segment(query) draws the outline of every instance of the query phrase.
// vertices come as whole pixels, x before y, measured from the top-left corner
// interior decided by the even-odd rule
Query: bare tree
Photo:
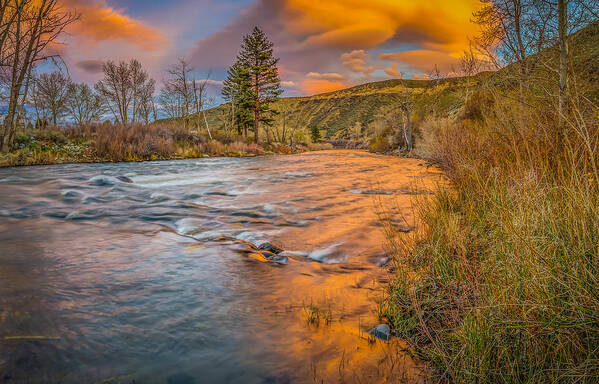
[[[77,124],[85,124],[100,119],[106,110],[102,98],[91,89],[87,84],[83,83],[79,84],[71,83],[69,87],[68,96],[65,103],[65,107],[73,121]]]
[[[95,88],[98,93],[105,99],[106,104],[113,115],[116,121],[126,125],[129,121],[129,112],[131,112],[131,123],[136,120],[139,109],[140,100],[143,98],[147,99],[149,92],[154,93],[155,81],[149,78],[148,74],[142,67],[138,60],[132,59],[129,63],[122,61],[117,64],[111,61],[106,62],[103,66],[104,78],[96,83]]]
[[[482,68],[482,63],[473,47],[472,43],[470,42],[468,49],[464,50],[462,55],[459,61],[459,71],[460,75],[468,77],[477,74]]]
[[[169,118],[182,118],[183,102],[181,96],[173,92],[167,87],[164,87],[161,91],[158,97],[158,101],[161,106],[163,110]]]
[[[210,140],[212,137],[206,116],[204,110],[207,103],[207,86],[210,74],[202,81],[198,81],[193,78],[192,84],[194,111],[196,115],[197,121],[197,127],[200,131],[201,123],[201,117],[203,118]]]
[[[154,112],[154,120],[156,120],[155,107],[154,101],[155,81],[151,79],[146,82],[144,86],[140,88],[137,97],[138,101],[137,102],[138,116],[143,119],[146,124],[149,124],[150,114]]]
[[[19,106],[22,106],[27,98],[28,79],[36,65],[54,55],[48,53],[47,48],[58,39],[66,27],[78,18],[75,14],[65,11],[60,6],[57,0],[1,0],[0,5],[0,22],[2,26],[0,30],[0,67],[2,71],[2,77],[6,83],[6,89],[8,89],[8,112],[2,128],[0,139],[0,150],[5,151],[9,150],[12,144],[19,116]]]
[[[405,146],[408,151],[412,150],[413,145],[412,138],[412,118],[411,120],[414,104],[414,98],[412,92],[404,84],[399,92],[395,96],[396,105],[401,113],[402,117],[402,126],[401,133]]]
[[[188,129],[190,116],[190,110],[192,106],[194,96],[190,82],[191,74],[190,74],[193,70],[185,60],[181,58],[179,58],[177,63],[166,70],[167,78],[164,82],[164,86],[163,90],[164,98],[172,102],[176,100],[180,105],[181,114],[180,115],[183,119],[185,129]],[[171,95],[166,96],[167,93]]]
[[[128,113],[132,97],[132,89],[130,73],[128,64],[122,60],[117,66],[113,61],[109,61],[103,64],[104,79],[97,82],[95,86],[96,91],[103,97],[108,107],[112,113],[116,121],[126,124],[128,121]]]
[[[479,50],[486,53],[489,60],[493,61],[498,66],[514,63],[518,64],[521,96],[528,82],[529,75],[536,65],[540,55],[535,55],[548,46],[552,38],[551,20],[554,18],[555,12],[548,2],[541,0],[480,0],[484,5],[479,11],[474,14],[475,20],[481,27],[481,33],[475,41]]]
[[[155,81],[151,79],[146,71],[142,69],[142,66],[140,62],[136,60],[132,60],[129,65],[132,91],[132,115],[131,122],[136,122],[143,103],[148,103],[155,90]],[[149,108],[144,108],[146,113],[144,119],[148,122]]]
[[[33,92],[34,94],[34,98],[41,106],[49,111],[53,126],[57,127],[57,121],[67,110],[65,105],[68,98],[68,93],[71,82],[70,78],[58,71],[48,73],[43,73],[36,79],[34,81],[35,86]]]

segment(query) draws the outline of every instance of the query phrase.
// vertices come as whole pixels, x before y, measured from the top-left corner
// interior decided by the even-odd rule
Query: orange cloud
[[[343,65],[351,71],[357,73],[362,73],[366,75],[373,73],[377,69],[375,66],[369,65],[370,61],[370,55],[363,50],[354,50],[350,52],[341,54]]]
[[[317,79],[333,81],[338,81],[345,80],[345,76],[341,74],[337,73],[324,73],[310,72],[305,76],[308,78],[313,79]]]
[[[312,0],[286,0],[285,7],[286,14],[285,25],[290,32],[304,37],[304,44],[311,46],[322,46],[340,49],[353,50],[342,58],[344,66],[354,72],[368,75],[380,67],[370,65],[368,54],[363,50],[380,46],[385,43],[394,45],[409,44],[419,46],[420,49],[397,55],[391,60],[407,64],[418,70],[430,70],[435,63],[441,66],[451,66],[469,44],[469,38],[477,35],[478,27],[471,22],[472,15],[481,5],[480,0],[341,0],[316,1]],[[399,74],[399,68],[391,67],[385,71],[393,77]]]
[[[388,67],[384,68],[385,73],[390,76],[393,77],[401,77],[401,72],[399,71],[399,67],[397,63],[393,63]]]
[[[460,52],[468,42],[467,36],[476,34],[476,27],[470,21],[473,12],[480,7],[480,0],[401,0],[329,0],[325,1],[303,0],[287,0],[286,7],[289,16],[286,24],[291,31],[307,35],[307,42],[338,47],[349,47],[372,48],[397,37],[401,39],[401,33],[412,34],[417,31],[430,42],[444,46],[451,51]]]
[[[301,87],[302,91],[309,95],[311,95],[329,92],[335,91],[341,89],[349,87],[344,83],[340,81],[333,81],[322,79],[306,79],[301,83]]]
[[[61,5],[65,8],[70,9],[79,14],[82,18],[77,23],[73,24],[70,30],[75,36],[86,38],[94,43],[109,40],[119,40],[134,44],[140,48],[147,51],[152,51],[163,48],[167,43],[167,41],[160,31],[146,25],[141,21],[133,19],[119,11],[108,6],[105,0],[60,0]]]
[[[392,61],[405,64],[411,68],[423,72],[429,72],[436,66],[444,73],[452,72],[455,68],[459,61],[459,58],[452,56],[450,52],[443,51],[427,50],[424,49],[420,50],[415,50],[390,53],[383,53],[379,55],[379,59],[385,61]]]

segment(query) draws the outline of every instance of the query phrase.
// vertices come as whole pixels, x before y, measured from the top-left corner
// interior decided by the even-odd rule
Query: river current
[[[134,163],[73,164],[0,169],[0,383],[353,383],[418,381],[419,363],[408,356],[401,341],[373,341],[366,332],[378,323],[376,311],[390,277],[385,238],[376,207],[392,205],[400,219],[396,224],[400,231],[409,232],[414,224],[411,202],[416,195],[429,193],[440,179],[439,173],[422,165],[422,161],[381,156],[359,151],[338,150],[295,155],[248,158],[214,158],[174,161]],[[287,264],[262,262],[239,250],[241,240],[257,245],[268,241],[284,249]]]

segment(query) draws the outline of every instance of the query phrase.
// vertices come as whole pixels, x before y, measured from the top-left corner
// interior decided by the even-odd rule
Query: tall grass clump
[[[415,204],[422,226],[409,237],[388,231],[395,254],[397,276],[384,309],[384,314],[400,334],[413,342],[421,356],[433,362],[445,380],[461,383],[599,383],[599,109],[585,97],[573,95],[567,116],[558,117],[552,103],[532,98],[523,104],[495,94],[492,106],[476,106],[476,114],[468,113],[468,102],[461,117],[453,119],[428,119],[423,124],[420,154],[443,168],[451,182],[451,188],[441,190],[433,197]]]

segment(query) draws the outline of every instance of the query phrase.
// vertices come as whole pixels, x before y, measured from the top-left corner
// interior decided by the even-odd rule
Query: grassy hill
[[[281,129],[285,117],[287,129],[305,130],[314,124],[326,132],[326,137],[333,138],[338,132],[351,129],[358,121],[365,129],[378,119],[397,109],[398,98],[408,90],[414,97],[413,117],[415,121],[421,120],[427,116],[452,116],[458,114],[465,104],[468,95],[474,94],[484,88],[497,92],[509,92],[517,88],[516,73],[517,69],[512,65],[495,72],[484,72],[471,77],[460,77],[435,80],[390,80],[368,83],[341,90],[311,96],[282,98],[273,107],[282,113],[276,118],[275,129]],[[593,99],[599,99],[599,24],[595,23],[579,31],[572,36],[571,45],[577,49],[571,49],[572,54],[571,58],[572,72],[583,78],[584,82],[592,86],[584,92]],[[532,76],[536,82],[545,81],[550,89],[555,83],[556,74],[550,68],[557,68],[557,51],[553,47],[543,52],[542,57],[537,57],[537,66]],[[223,128],[230,107],[226,103],[207,111],[207,118],[211,127]],[[160,122],[181,124],[179,119],[166,119]]]
[[[455,113],[463,106],[465,97],[469,90],[481,83],[490,74],[480,74],[470,78],[454,78],[435,81],[429,80],[388,80],[364,84],[346,89],[305,97],[281,98],[273,107],[281,113],[276,119],[275,127],[281,127],[285,118],[287,127],[291,129],[302,129],[315,125],[326,131],[326,137],[333,137],[338,131],[351,129],[358,122],[365,128],[381,116],[397,108],[398,98],[407,91],[413,94],[415,99],[414,112],[416,118],[432,113],[447,115]],[[207,116],[210,126],[222,128],[229,107],[227,103],[207,111]]]

